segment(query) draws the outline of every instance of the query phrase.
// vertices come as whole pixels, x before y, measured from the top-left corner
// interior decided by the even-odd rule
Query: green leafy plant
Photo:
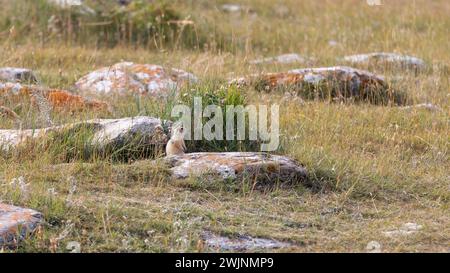
[[[227,106],[247,106],[246,98],[239,88],[232,86],[226,87],[214,82],[211,82],[192,90],[188,90],[182,93],[181,96],[180,103],[190,106],[193,110],[195,97],[202,99],[202,104],[203,108],[209,105],[214,105],[219,106],[222,111],[222,116],[224,120],[223,129],[224,135],[226,131],[226,124],[225,119],[227,115]],[[207,151],[212,152],[235,151],[258,151],[259,147],[259,142],[246,139],[242,141],[234,139],[235,140],[225,140],[225,135],[223,140],[214,140],[208,141],[204,139],[187,141],[187,146],[189,153],[194,151],[201,152]],[[246,114],[245,119],[246,136],[248,136],[249,120]],[[201,123],[205,124],[210,118],[203,118]],[[234,134],[236,137],[237,126],[234,126]],[[237,117],[235,116],[234,124],[236,125]],[[192,120],[195,118],[192,112]]]

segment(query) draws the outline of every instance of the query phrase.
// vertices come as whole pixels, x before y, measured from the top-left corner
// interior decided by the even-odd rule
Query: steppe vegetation
[[[111,107],[110,111],[49,112],[45,114],[28,99],[18,103],[0,97],[0,104],[12,109],[20,116],[22,130],[49,126],[47,117],[56,125],[96,118],[119,118],[137,116],[149,116],[172,120],[170,110],[179,100],[190,103],[194,94],[220,104],[280,104],[281,146],[275,153],[288,156],[303,164],[308,171],[308,183],[284,185],[276,184],[256,189],[246,181],[227,183],[192,179],[179,182],[167,176],[165,166],[158,161],[162,153],[143,154],[137,157],[93,156],[81,152],[88,135],[82,133],[54,138],[0,155],[0,202],[36,209],[44,215],[45,223],[32,238],[4,251],[23,252],[67,252],[68,242],[78,242],[83,252],[156,252],[215,251],[201,243],[204,231],[231,237],[246,235],[291,243],[290,247],[271,250],[285,252],[364,252],[369,241],[378,241],[385,252],[448,252],[450,244],[449,77],[450,65],[450,2],[446,0],[386,1],[380,6],[369,6],[364,0],[314,1],[287,0],[279,1],[263,0],[231,1],[242,8],[236,12],[223,11],[221,6],[230,2],[216,0],[136,1],[128,7],[119,9],[108,1],[86,1],[95,14],[73,8],[61,10],[43,0],[0,0],[0,67],[25,67],[35,71],[40,85],[73,91],[76,80],[93,70],[125,61],[179,68],[194,74],[201,80],[180,90],[181,98],[169,96],[163,100],[146,96],[101,96]],[[349,65],[342,61],[343,56],[370,52],[393,52],[419,57],[425,61],[426,69],[419,71],[383,66],[351,65],[385,77],[390,89],[403,94],[407,99],[380,104],[357,101],[310,97],[278,90],[274,92],[261,92],[252,87],[227,87],[228,79],[255,73],[288,71],[295,68]],[[254,151],[254,143],[193,141],[188,143],[188,151]],[[282,63],[250,64],[252,60],[286,53],[296,53],[308,59],[305,63]],[[422,227],[412,234],[392,236],[385,233],[402,227],[406,223],[416,223]],[[0,129],[19,129],[19,125],[11,119],[0,118]],[[437,109],[417,108],[411,106],[431,102]]]

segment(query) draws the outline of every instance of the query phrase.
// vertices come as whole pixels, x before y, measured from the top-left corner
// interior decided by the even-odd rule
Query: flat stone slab
[[[109,109],[109,105],[106,103],[98,100],[86,98],[72,93],[68,91],[56,89],[50,89],[35,85],[26,85],[18,83],[0,83],[0,99],[5,99],[17,103],[21,102],[25,99],[29,99],[38,106],[43,103],[47,103],[53,110],[60,111],[68,111],[70,112],[88,110],[88,109],[105,111]]]
[[[87,15],[92,15],[97,13],[92,9],[86,5],[83,0],[47,0],[48,3],[53,5],[61,9],[75,9],[82,14]]]
[[[388,237],[394,237],[411,235],[416,233],[422,229],[424,227],[423,226],[416,223],[405,223],[404,225],[397,229],[386,231],[383,232],[384,235]]]
[[[21,240],[33,233],[39,225],[43,222],[43,218],[42,214],[34,210],[9,205],[0,203],[0,248],[17,244]]]
[[[71,135],[81,131],[90,135],[88,142],[85,149],[103,150],[109,148],[113,148],[117,150],[128,147],[137,148],[137,153],[140,148],[156,145],[164,145],[169,140],[163,128],[163,120],[151,117],[141,116],[139,117],[116,119],[97,119],[79,122],[71,124],[40,129],[14,130],[0,130],[0,150],[8,151],[23,145],[29,141],[35,141],[43,138],[47,136],[51,133],[54,138],[60,135],[68,134]]]
[[[442,109],[438,106],[431,103],[420,103],[422,104],[411,105],[402,107],[399,109],[408,110],[427,110],[431,112],[435,112],[442,111]]]
[[[90,73],[79,79],[75,85],[79,92],[85,94],[119,94],[117,95],[133,94],[148,95],[158,97],[166,97],[172,93],[177,92],[185,84],[197,82],[198,79],[192,74],[182,70],[172,68],[168,69],[158,65],[148,64],[137,64],[130,62],[123,62],[115,64],[110,67],[105,67]]]
[[[303,63],[307,61],[307,59],[297,54],[293,53],[288,53],[290,54],[283,54],[278,56],[259,59],[254,60],[249,62],[251,64],[268,64],[275,63],[284,64],[299,63]]]
[[[346,56],[342,59],[345,61],[354,64],[361,64],[381,66],[394,66],[398,68],[410,69],[415,70],[421,70],[425,68],[426,64],[423,60],[416,57],[411,56],[392,53],[378,52],[374,52],[376,53],[361,54]]]
[[[191,177],[200,177],[208,179],[234,180],[242,178],[251,178],[263,183],[274,183],[279,182],[284,183],[301,181],[305,179],[307,175],[306,169],[294,160],[284,156],[272,155],[266,153],[246,152],[228,152],[226,153],[192,153],[167,157],[166,160],[169,164],[173,177],[177,179],[185,179]]]
[[[221,10],[225,12],[232,13],[241,12],[244,8],[244,7],[238,4],[223,4],[220,8]]]
[[[8,67],[4,67],[0,68],[0,81],[13,82],[22,82],[33,83],[37,82],[37,79],[33,71],[29,69],[24,68]]]
[[[272,239],[258,238],[250,237],[252,236],[242,235],[232,238],[217,235],[210,232],[204,232],[201,236],[204,242],[207,247],[213,250],[230,251],[246,251],[265,250],[285,248],[291,247],[294,245],[287,243]]]
[[[387,84],[383,77],[366,71],[344,66],[339,66],[335,67],[309,68],[291,70],[287,72],[273,73],[255,74],[245,77],[237,78],[230,81],[228,84],[242,86],[253,86],[260,91],[271,91],[279,89],[286,89],[290,91],[303,92],[308,92],[312,90],[322,89],[323,95],[328,95],[334,98],[341,98],[362,97],[367,96],[368,90],[383,90],[387,88]]]

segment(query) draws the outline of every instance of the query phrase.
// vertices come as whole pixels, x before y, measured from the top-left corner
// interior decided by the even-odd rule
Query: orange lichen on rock
[[[60,90],[49,90],[45,96],[53,107],[58,110],[75,111],[86,109],[101,110],[108,110],[108,104],[104,102],[96,100],[87,99],[81,96],[72,94],[66,91]]]
[[[388,86],[383,77],[371,73],[366,71],[344,66],[337,66],[335,67],[311,68],[289,70],[288,72],[255,74],[231,80],[228,84],[240,86],[253,86],[256,90],[269,92],[276,90],[295,92],[310,98],[354,99],[359,100],[365,100],[375,103],[384,103],[390,100]]]
[[[148,64],[137,64],[130,62],[121,62],[108,67],[101,68],[84,76],[77,81],[75,85],[81,94],[94,94],[109,95],[116,94],[120,95],[133,94],[148,95],[156,97],[166,97],[174,92],[178,92],[181,87],[187,84],[196,82],[197,78],[192,74],[179,69],[167,68],[158,65]]]
[[[42,222],[43,217],[42,214],[36,211],[29,209],[22,208],[0,203],[0,248],[12,245],[25,238],[26,236],[31,234]]]
[[[341,89],[350,89],[356,92],[370,86],[370,85],[382,87],[387,86],[383,78],[383,77],[373,74],[367,71],[341,66],[343,67],[332,67],[316,68],[296,69],[286,72],[258,74],[254,74],[249,76],[231,80],[229,84],[246,85],[254,85],[264,90],[269,91],[276,88],[296,85],[301,87],[307,85],[313,85],[326,84],[326,85]]]
[[[261,77],[261,80],[265,82],[268,88],[273,89],[271,88],[275,88],[280,85],[294,85],[300,83],[303,79],[303,75],[295,73],[269,73]]]
[[[88,99],[78,95],[76,95],[64,90],[52,89],[48,89],[33,85],[23,85],[16,83],[0,83],[0,98],[5,98],[15,103],[28,99],[35,104],[36,103],[36,96],[41,96],[47,100],[54,110],[61,111],[66,111],[73,112],[87,110],[108,110],[109,108],[108,104],[99,100]]]

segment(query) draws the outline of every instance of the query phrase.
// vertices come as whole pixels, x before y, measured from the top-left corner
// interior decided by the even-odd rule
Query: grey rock
[[[235,4],[224,4],[221,6],[221,10],[225,12],[233,13],[235,12],[239,12],[243,9],[241,5]]]
[[[389,65],[407,69],[420,70],[424,69],[426,66],[425,62],[421,59],[415,57],[393,53],[377,52],[375,53],[361,54],[346,56],[342,59],[346,62],[354,64],[384,65]]]
[[[405,223],[404,225],[397,229],[386,231],[383,232],[384,235],[388,237],[395,237],[411,235],[419,231],[423,228],[422,225],[420,225],[416,223]]]
[[[206,246],[211,249],[215,250],[230,251],[245,251],[264,250],[284,248],[292,247],[293,245],[289,243],[281,242],[273,239],[257,238],[245,235],[241,235],[234,238],[232,238],[216,235],[210,232],[204,232],[201,237],[204,241]]]
[[[229,152],[225,153],[192,153],[181,155],[170,156],[165,159],[168,163],[174,178],[179,179],[185,179],[189,177],[200,177],[214,180],[219,179],[224,181],[229,180],[234,180],[242,178],[250,178],[262,183],[273,183],[277,182],[284,183],[304,181],[307,175],[306,169],[294,160],[284,156],[272,155],[266,153],[246,152]]]
[[[85,4],[83,0],[47,0],[49,3],[54,5],[62,9],[66,9],[73,8],[77,9],[81,14],[89,15],[93,15],[97,13],[94,10]]]
[[[36,83],[37,79],[33,71],[29,69],[24,68],[8,67],[2,67],[4,68],[0,68],[0,81],[13,82],[19,82]]]
[[[419,109],[427,110],[431,112],[435,112],[442,111],[442,109],[438,106],[431,103],[422,103],[420,104],[419,104],[407,106],[402,107],[401,109],[408,110],[415,110],[413,109],[421,110]]]
[[[87,143],[86,148],[101,151],[111,148],[118,150],[128,147],[138,148],[140,150],[146,147],[164,145],[168,140],[167,136],[163,127],[165,122],[153,117],[139,116],[139,117],[116,119],[98,119],[79,122],[71,124],[40,129],[14,130],[0,130],[0,150],[7,151],[18,147],[31,140],[38,140],[46,137],[50,132],[56,135],[71,134],[75,134],[81,130],[87,130],[91,135],[89,143]]]
[[[71,242],[68,242],[66,246],[66,250],[67,250],[71,253],[81,253],[81,244],[79,242],[73,241],[69,241]]]
[[[366,249],[366,251],[370,253],[381,253],[382,251],[381,244],[379,242],[375,241],[371,241],[367,244]]]
[[[299,55],[294,53],[289,53],[291,54],[283,54],[278,56],[265,58],[255,60],[248,62],[251,64],[267,64],[274,63],[285,64],[298,63],[302,63],[307,62],[305,58]]]

